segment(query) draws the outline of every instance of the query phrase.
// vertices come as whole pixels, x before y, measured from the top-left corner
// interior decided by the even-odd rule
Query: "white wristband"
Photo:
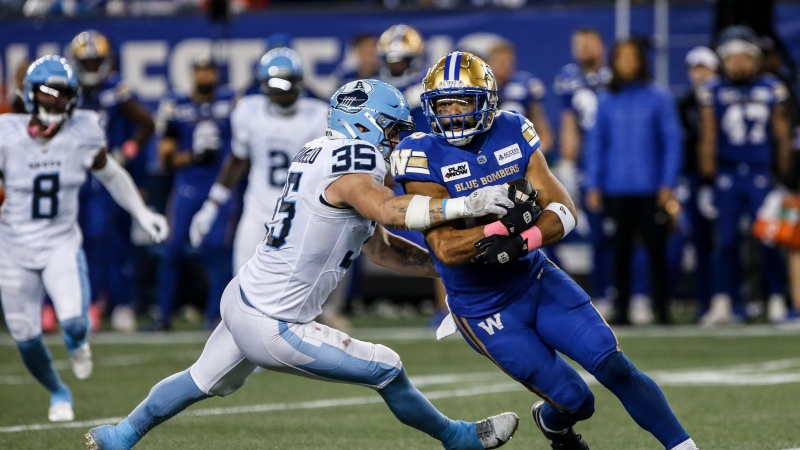
[[[410,230],[424,230],[431,227],[430,211],[429,208],[431,197],[418,195],[412,197],[407,208],[405,216],[406,227]]]
[[[442,207],[443,213],[446,220],[450,220],[464,217],[465,213],[465,197],[456,197],[458,198],[443,199],[442,202],[443,202]]]
[[[574,217],[568,208],[564,205],[560,203],[556,202],[552,202],[543,210],[555,212],[562,224],[564,229],[564,233],[562,237],[563,238],[575,228],[576,222]]]
[[[214,202],[218,205],[222,205],[227,202],[231,195],[230,189],[217,182],[213,184],[210,190],[208,195],[208,199]]]

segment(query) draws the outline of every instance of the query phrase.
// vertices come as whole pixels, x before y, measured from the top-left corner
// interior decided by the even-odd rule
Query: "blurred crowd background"
[[[800,296],[797,249],[772,243],[768,232],[752,236],[757,214],[771,193],[797,190],[792,158],[800,146],[796,60],[800,51],[800,4],[749,0],[687,2],[526,0],[363,0],[309,2],[276,0],[0,0],[0,107],[6,112],[19,112],[18,90],[25,67],[36,57],[53,52],[72,58],[81,79],[83,106],[106,114],[110,151],[127,166],[151,207],[166,214],[178,232],[164,245],[153,245],[94,179],[88,180],[81,197],[81,221],[92,286],[93,314],[116,330],[170,330],[176,313],[210,330],[218,319],[214,292],[233,275],[233,238],[241,215],[246,179],[234,195],[214,242],[195,248],[188,240],[188,224],[206,196],[231,145],[206,143],[229,138],[229,110],[244,95],[270,95],[256,71],[263,54],[272,49],[292,48],[301,60],[302,96],[326,101],[341,83],[357,78],[380,78],[403,90],[412,106],[418,106],[422,77],[430,64],[452,49],[475,52],[490,64],[499,83],[500,108],[521,112],[533,120],[549,163],[581,210],[578,229],[547,253],[585,288],[606,317],[618,324],[697,323],[705,326],[766,321],[796,327]],[[751,54],[759,74],[771,74],[769,89],[786,89],[772,112],[787,123],[767,126],[759,159],[715,160],[718,171],[704,171],[699,153],[702,106],[717,107],[696,95],[725,65],[718,48],[730,40],[754,44],[736,54]],[[322,319],[345,330],[352,315],[421,316],[436,324],[444,313],[442,285],[432,280],[413,280],[389,273],[358,259]],[[215,132],[199,132],[198,121],[175,113],[174,102],[214,105]],[[729,116],[715,125],[724,132],[741,127],[739,135],[752,132],[752,119]],[[282,185],[291,155],[274,161],[270,182]],[[725,180],[753,185],[729,195]],[[45,307],[44,328],[56,327],[53,311]],[[421,114],[414,117],[420,131],[429,127]],[[733,85],[748,90],[755,79]],[[405,233],[420,243],[419,234]]]

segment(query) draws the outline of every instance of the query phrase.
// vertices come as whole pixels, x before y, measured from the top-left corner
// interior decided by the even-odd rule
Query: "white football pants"
[[[222,320],[210,337],[199,359],[190,368],[191,376],[200,389],[211,395],[226,396],[241,387],[256,366],[276,371],[329,381],[363,385],[375,389],[380,389],[393,380],[400,372],[402,365],[398,354],[385,346],[357,340],[342,332],[313,321],[306,323],[290,323],[270,318],[247,304],[239,285],[238,277],[234,277],[227,287],[221,299]]]
[[[5,256],[0,256],[0,297],[6,322],[13,339],[19,342],[29,340],[41,335],[41,310],[44,293],[48,294],[53,304],[59,322],[87,315],[90,298],[90,288],[85,255],[81,247],[69,242],[55,250],[43,268],[38,270],[24,268]]]

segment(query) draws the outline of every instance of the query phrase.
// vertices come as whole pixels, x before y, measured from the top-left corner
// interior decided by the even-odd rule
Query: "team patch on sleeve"
[[[524,139],[528,142],[531,147],[535,147],[539,141],[539,137],[530,121],[526,119],[521,128]]]
[[[403,149],[392,152],[391,158],[392,176],[402,176],[408,173],[413,173],[429,175],[428,160],[425,152],[408,149]]]

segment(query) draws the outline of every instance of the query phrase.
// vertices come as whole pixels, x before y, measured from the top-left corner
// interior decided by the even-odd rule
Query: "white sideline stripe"
[[[800,359],[785,359],[759,363],[734,365],[727,368],[671,371],[653,371],[648,373],[660,386],[744,386],[800,383],[800,373],[771,374],[763,372],[800,367]],[[341,406],[380,403],[384,400],[378,396],[369,396],[290,403],[277,403],[234,407],[199,409],[183,413],[177,418],[184,417],[215,416],[235,414],[324,408]],[[424,392],[425,397],[432,400],[447,398],[467,397],[493,393],[520,391],[526,390],[516,382],[505,382],[460,389]],[[500,375],[496,372],[480,372],[476,373],[429,375],[411,377],[412,382],[419,387],[429,385],[468,382],[486,382]],[[0,428],[0,433],[91,427],[108,423],[116,423],[122,420],[122,416],[78,422],[20,425]],[[589,385],[599,384],[594,377],[581,369],[578,370],[582,377]]]
[[[789,336],[800,335],[800,329],[781,329],[774,326],[764,324],[758,325],[737,326],[714,328],[704,328],[694,325],[684,325],[668,327],[614,327],[615,334],[619,337],[628,338],[677,338],[696,337],[717,338]],[[105,332],[90,336],[91,345],[192,345],[205,343],[210,335],[210,332],[194,331],[155,333],[138,332],[130,334]],[[409,328],[405,327],[394,327],[390,328],[360,328],[351,333],[354,338],[371,341],[411,341],[428,340],[435,341],[435,331],[424,327]],[[61,344],[63,340],[60,335],[48,335],[43,339],[47,345]],[[0,338],[0,346],[16,346],[15,341],[5,332]]]
[[[366,397],[358,397],[290,403],[277,403],[235,407],[199,409],[182,413],[176,419],[183,417],[215,416],[246,413],[314,409],[342,406],[382,403],[383,399],[378,395]],[[465,397],[505,392],[524,390],[522,386],[514,382],[509,382],[466,389],[446,390],[423,393],[429,399]],[[113,417],[79,422],[37,424],[12,426],[0,428],[0,433],[8,433],[60,429],[83,428],[112,423],[116,423],[124,419],[123,417]]]

